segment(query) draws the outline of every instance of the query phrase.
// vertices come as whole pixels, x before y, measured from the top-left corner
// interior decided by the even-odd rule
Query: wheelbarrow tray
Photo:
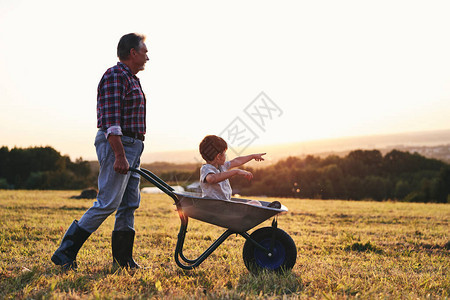
[[[236,232],[245,232],[277,214],[288,211],[286,207],[282,205],[279,209],[268,207],[267,206],[271,202],[261,201],[262,206],[247,204],[250,200],[238,198],[231,198],[231,200],[224,200],[208,198],[202,198],[200,194],[183,192],[174,192],[178,199],[184,213],[189,217],[208,223],[229,229]]]

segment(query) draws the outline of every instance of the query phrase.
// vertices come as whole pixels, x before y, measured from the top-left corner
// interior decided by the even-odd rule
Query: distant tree
[[[0,189],[8,189],[9,187],[7,180],[4,178],[0,178]]]
[[[369,173],[369,166],[365,165],[363,161],[357,159],[357,158],[350,156],[349,156],[344,160],[342,161],[341,166],[344,173],[350,176],[352,176],[362,178],[368,175]]]
[[[4,146],[0,148],[0,178],[6,178],[7,168],[8,168],[9,154],[9,148]]]
[[[435,184],[435,195],[434,195],[437,201],[438,202],[443,203],[447,203],[450,198],[450,166],[446,165],[448,166],[443,167],[440,172]]]
[[[14,148],[10,150],[5,146],[0,149],[0,167],[1,177],[5,178],[8,187],[34,189],[58,189],[83,188],[92,185],[93,180],[89,163],[79,158],[73,163],[68,156],[61,156],[59,152],[50,147]]]
[[[7,161],[5,178],[17,188],[23,187],[24,182],[26,181],[31,172],[48,171],[56,170],[58,167],[58,162],[61,158],[60,153],[50,147],[36,147],[32,148],[28,148],[24,149],[20,148],[14,148],[10,150]]]
[[[24,185],[24,188],[27,189],[41,189],[45,187],[46,185],[46,173],[44,172],[31,172],[26,181]]]
[[[366,198],[371,198],[375,200],[380,201],[386,199],[387,193],[387,185],[386,180],[379,176],[368,176],[363,180],[364,192]]]
[[[367,174],[375,175],[379,175],[383,164],[383,158],[381,152],[377,150],[357,150],[349,153],[345,160],[349,161],[356,162],[363,166],[360,175],[369,175]]]
[[[407,196],[411,189],[411,187],[408,181],[402,180],[400,180],[396,182],[394,196],[397,199],[403,199]]]
[[[402,152],[397,150],[393,150],[386,154],[383,161],[383,165],[386,172],[393,174],[409,173],[421,171],[425,170],[438,171],[444,164],[443,162],[433,159],[429,159],[422,156],[416,153],[412,154],[408,152]]]
[[[365,195],[365,191],[363,181],[360,177],[350,176],[346,179],[347,185],[346,183],[347,189],[347,195],[348,196],[343,199],[358,200],[362,200]]]
[[[77,176],[80,177],[87,177],[89,176],[91,172],[91,168],[89,162],[85,161],[80,157],[73,163],[72,163],[69,158],[67,168]]]

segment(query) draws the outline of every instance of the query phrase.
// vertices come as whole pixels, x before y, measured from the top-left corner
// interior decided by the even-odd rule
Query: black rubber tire
[[[290,236],[284,231],[280,229],[271,227],[264,227],[257,230],[250,235],[250,237],[263,246],[269,248],[273,242],[274,248],[270,257],[262,250],[253,244],[250,240],[246,240],[243,250],[243,258],[245,265],[249,271],[256,274],[263,270],[269,270],[277,272],[280,272],[284,270],[291,270],[295,264],[297,255],[296,245]]]

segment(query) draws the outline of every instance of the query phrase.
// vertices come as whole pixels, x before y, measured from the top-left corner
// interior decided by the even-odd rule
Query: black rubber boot
[[[135,235],[135,231],[112,231],[112,244],[113,262],[113,266],[116,267],[118,266],[127,268],[136,269],[141,267],[133,260],[132,256],[134,240]]]
[[[78,226],[78,221],[74,220],[73,222],[66,232],[59,247],[55,252],[51,258],[52,262],[63,267],[63,269],[69,270],[73,270],[77,269],[76,257],[79,250],[83,244],[91,234]]]

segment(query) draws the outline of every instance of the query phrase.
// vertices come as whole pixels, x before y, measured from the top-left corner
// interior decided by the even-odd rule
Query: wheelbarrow
[[[247,204],[250,200],[235,198],[228,200],[223,200],[208,198],[202,198],[199,193],[177,192],[169,185],[150,171],[142,168],[138,169],[129,167],[129,170],[139,174],[174,200],[181,222],[178,238],[175,250],[175,262],[181,269],[190,270],[197,267],[229,237],[234,234],[242,236],[246,240],[243,249],[243,256],[244,264],[250,272],[257,273],[263,270],[279,271],[292,269],[296,261],[297,251],[295,243],[286,232],[278,228],[276,216],[272,222],[272,226],[260,228],[248,235],[248,231],[266,220],[288,210],[283,204],[280,208],[267,207],[271,202],[261,201],[262,206]],[[198,220],[225,228],[225,232],[218,238],[200,255],[194,259],[189,259],[183,254],[183,250],[189,218]]]

